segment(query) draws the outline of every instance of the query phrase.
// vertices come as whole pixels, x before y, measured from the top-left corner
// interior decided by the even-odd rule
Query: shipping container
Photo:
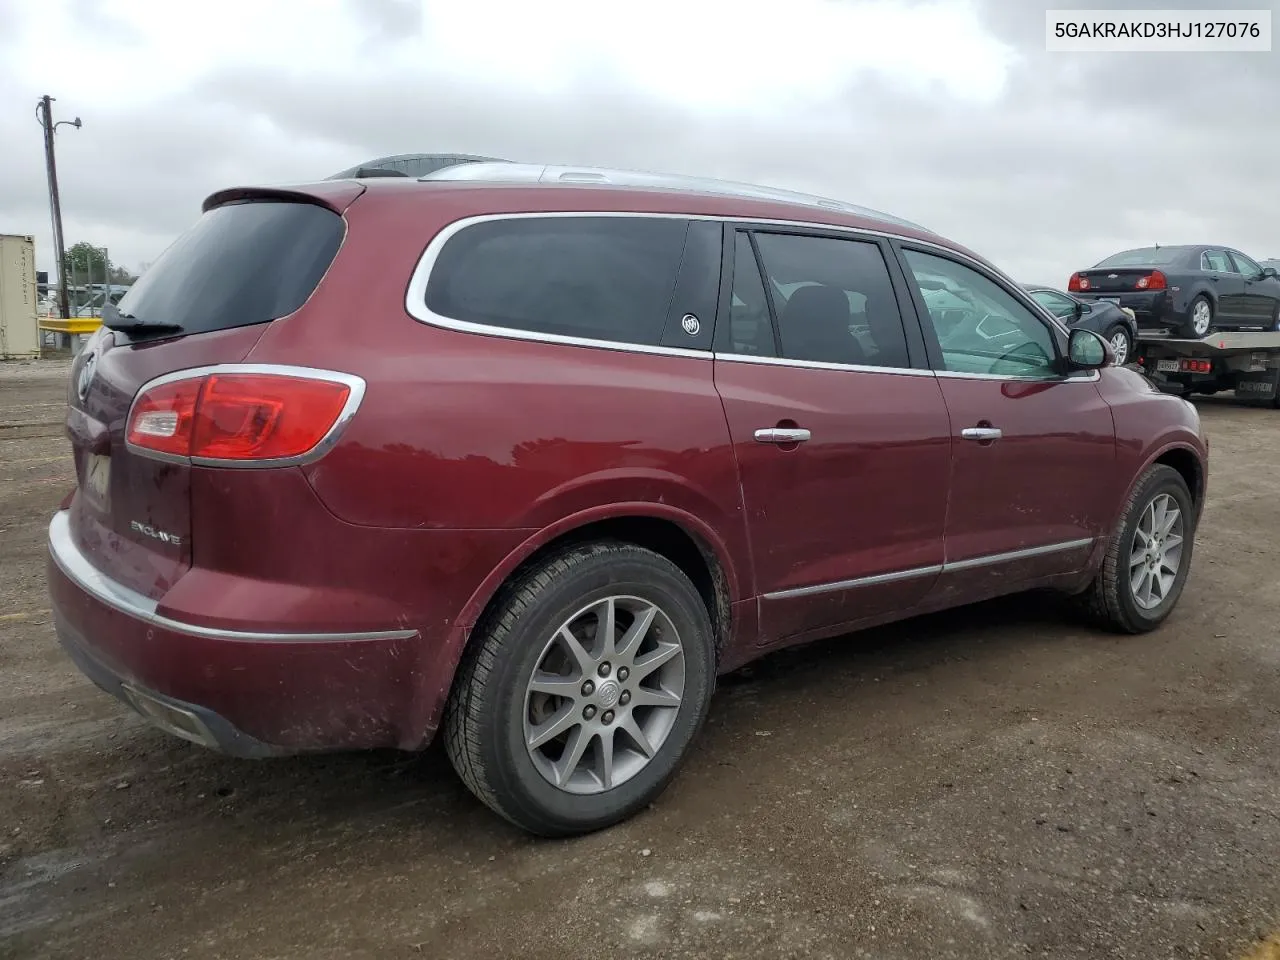
[[[33,236],[0,234],[0,359],[4,360],[37,358],[40,353],[40,342],[37,324],[37,277]]]

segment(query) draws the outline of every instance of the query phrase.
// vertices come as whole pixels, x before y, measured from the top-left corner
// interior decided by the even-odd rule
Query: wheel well
[[[731,617],[728,579],[714,551],[700,539],[673,521],[654,517],[632,516],[611,518],[586,524],[565,533],[538,548],[509,575],[506,582],[511,582],[549,555],[578,544],[603,541],[624,542],[653,551],[675,564],[691,581],[704,601],[713,626],[717,656],[723,651],[729,637]],[[487,603],[481,621],[501,592],[500,588]]]
[[[1192,451],[1184,448],[1174,448],[1160,455],[1155,462],[1166,465],[1174,469],[1182,476],[1188,487],[1194,504],[1199,507],[1203,494],[1203,482],[1202,469],[1199,459]]]

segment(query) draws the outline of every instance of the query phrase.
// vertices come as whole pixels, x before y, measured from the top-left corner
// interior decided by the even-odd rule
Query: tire
[[[548,558],[504,587],[467,648],[456,675],[444,719],[447,753],[458,775],[477,798],[515,825],[538,836],[561,837],[599,830],[626,819],[652,802],[673,778],[705,718],[716,680],[715,644],[707,606],[686,575],[663,556],[629,544],[602,542],[577,546]],[[599,666],[599,627],[612,609],[618,646],[608,669]],[[622,647],[626,630],[651,606],[654,610],[643,640],[628,654]],[[655,649],[669,652],[673,640],[681,651],[645,677],[638,676]],[[560,748],[587,740],[581,761],[570,766]],[[565,731],[537,747],[528,746],[540,727]],[[564,642],[562,627],[582,633],[577,653]],[[678,706],[640,703],[660,697],[669,698],[679,679]],[[642,732],[653,753],[647,760],[629,729]],[[540,686],[561,691],[555,695],[530,689],[536,669],[544,679]],[[606,787],[603,736],[613,744]],[[552,686],[550,673],[567,674]],[[590,697],[584,695],[587,678],[592,680]]]
[[[1113,352],[1116,356],[1116,366],[1124,366],[1133,362],[1134,342],[1127,329],[1122,324],[1115,324],[1109,328],[1104,336],[1107,341],[1112,345]],[[1123,354],[1118,347],[1123,341]]]
[[[1155,464],[1146,471],[1132,489],[1099,571],[1091,584],[1078,599],[1087,614],[1101,626],[1123,633],[1137,634],[1155,629],[1166,619],[1176,605],[1184,587],[1192,560],[1197,516],[1186,482],[1176,470],[1162,464]],[[1171,501],[1180,512],[1181,548],[1174,577],[1153,607],[1141,601],[1130,574],[1132,558],[1139,543],[1138,533],[1153,505]]]
[[[1216,312],[1210,298],[1204,294],[1198,294],[1192,301],[1188,308],[1188,318],[1181,326],[1180,331],[1182,335],[1196,339],[1202,339],[1212,332]],[[1196,329],[1200,325],[1204,329]]]

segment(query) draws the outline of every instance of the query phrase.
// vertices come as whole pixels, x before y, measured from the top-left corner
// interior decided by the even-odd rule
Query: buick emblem
[[[82,402],[86,400],[88,395],[96,368],[97,358],[97,352],[90,352],[86,358],[79,372],[77,380],[77,395]]]
[[[691,336],[696,336],[700,330],[700,322],[696,316],[692,314],[687,314],[682,317],[681,326],[686,333]]]

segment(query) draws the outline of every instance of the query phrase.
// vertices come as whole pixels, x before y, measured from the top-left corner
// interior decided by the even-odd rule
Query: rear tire
[[[559,837],[599,830],[628,818],[652,802],[674,777],[707,713],[715,680],[715,647],[706,604],[686,575],[665,557],[630,544],[603,542],[577,546],[553,555],[504,587],[468,647],[457,672],[444,719],[446,750],[457,773],[477,798],[515,825],[538,836]]]
[[[1106,330],[1105,339],[1111,344],[1116,366],[1125,366],[1133,361],[1134,345],[1129,333],[1124,326],[1117,324]]]
[[[1180,326],[1180,333],[1184,336],[1196,339],[1202,339],[1212,332],[1215,313],[1213,303],[1207,295],[1199,294],[1192,301],[1188,308],[1188,319]]]
[[[1112,537],[1100,569],[1089,588],[1077,598],[1085,613],[1099,625],[1119,632],[1135,634],[1153,630],[1169,616],[1182,593],[1191,565],[1197,517],[1189,489],[1181,475],[1171,467],[1156,463],[1143,474],[1133,488]]]

